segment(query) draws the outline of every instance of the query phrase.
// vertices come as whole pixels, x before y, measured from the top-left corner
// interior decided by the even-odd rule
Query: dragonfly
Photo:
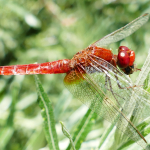
[[[38,64],[14,65],[10,66],[0,66],[0,75],[18,75],[41,74],[55,74],[66,73],[64,80],[64,84],[73,95],[86,105],[94,112],[105,119],[114,124],[125,137],[134,141],[138,144],[145,149],[150,149],[145,138],[135,126],[149,115],[141,112],[150,109],[150,102],[146,99],[150,97],[142,88],[134,86],[132,82],[128,76],[137,70],[134,63],[135,59],[135,55],[134,51],[125,46],[120,46],[118,50],[118,55],[113,54],[112,51],[106,48],[105,47],[112,43],[117,42],[125,38],[133,33],[137,30],[147,22],[149,18],[149,14],[147,13],[142,15],[123,27],[109,34],[75,54],[72,59],[64,59],[51,62],[47,62]],[[134,125],[130,120],[131,116],[133,122],[137,122]]]

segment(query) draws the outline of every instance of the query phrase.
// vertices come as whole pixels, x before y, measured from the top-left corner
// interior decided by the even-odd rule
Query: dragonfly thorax
[[[75,54],[73,58],[71,60],[70,66],[71,68],[75,68],[77,65],[81,65],[86,66],[87,65],[88,55],[87,51],[85,50],[83,50]]]

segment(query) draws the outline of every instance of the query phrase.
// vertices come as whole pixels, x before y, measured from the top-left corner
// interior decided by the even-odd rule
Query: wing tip
[[[148,16],[149,18],[150,14],[148,13],[146,13],[142,16]]]
[[[141,16],[145,18],[146,18],[146,22],[149,20],[150,16],[150,14],[148,13],[146,13]]]

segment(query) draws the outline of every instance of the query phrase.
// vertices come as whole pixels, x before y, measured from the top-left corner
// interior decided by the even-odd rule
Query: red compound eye
[[[120,51],[118,54],[118,62],[117,62],[119,67],[122,68],[122,69],[127,67],[128,65],[129,67],[130,58],[128,53],[126,52],[128,51]]]
[[[129,48],[125,46],[120,46],[118,50],[118,54],[120,51],[129,51]]]
[[[135,54],[133,50],[132,52],[128,47],[124,46],[120,46],[118,50],[119,54],[118,52],[118,59],[117,63],[120,68],[123,69],[129,66],[132,66],[134,62],[135,58]]]
[[[130,61],[129,66],[132,66],[135,60],[135,52],[133,51],[131,51],[130,56]]]

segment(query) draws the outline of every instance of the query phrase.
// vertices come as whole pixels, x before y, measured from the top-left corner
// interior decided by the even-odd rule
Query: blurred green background
[[[2,66],[7,65],[38,63],[53,61],[66,58],[71,59],[76,52],[85,48],[97,40],[117,29],[125,25],[146,12],[150,13],[150,0],[97,0],[55,0],[51,1],[41,0],[0,0],[0,65]],[[40,113],[40,109],[37,104],[37,95],[33,75],[28,75],[24,76],[0,76],[0,150],[20,150],[24,149],[29,150],[36,150],[46,146],[47,144],[42,127],[42,119]],[[64,73],[59,75],[39,75],[45,91],[53,102],[57,132],[59,136],[60,148],[64,149],[65,138],[62,133],[59,123],[60,120],[65,122],[68,129],[70,129],[79,121],[81,116],[84,115],[86,107],[83,110],[83,115],[81,110],[82,106],[81,102],[71,96],[63,84]],[[148,53],[150,45],[150,21],[129,37],[119,42],[112,45],[113,52],[117,54],[117,49],[119,45],[125,45],[135,51],[136,55],[136,63],[139,69],[141,68]],[[98,121],[95,128],[101,129],[98,136],[102,134],[101,130],[105,127],[103,122]],[[131,76],[134,80],[138,73],[138,72]]]

